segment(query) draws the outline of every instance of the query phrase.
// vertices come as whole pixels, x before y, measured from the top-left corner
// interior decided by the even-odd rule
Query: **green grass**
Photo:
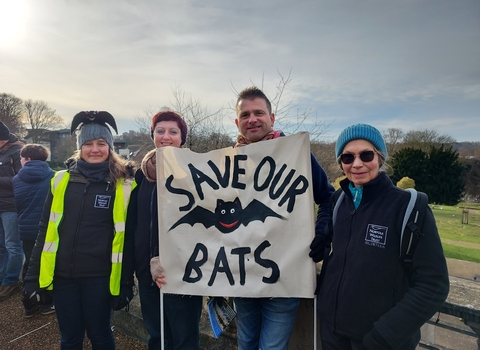
[[[437,205],[431,206],[434,214],[439,232],[442,238],[455,241],[468,242],[480,244],[480,211],[469,209],[468,218],[468,224],[462,224],[462,214],[463,208],[448,206],[442,206]]]
[[[460,242],[480,244],[480,210],[474,209],[469,209],[468,218],[468,224],[462,224],[462,212],[465,205],[461,204],[457,207],[437,205],[431,205],[436,221],[440,236],[444,240]],[[443,245],[446,257],[475,262],[480,262],[480,250],[473,247],[469,247],[459,246],[444,242]]]
[[[451,258],[461,260],[473,262],[480,263],[480,250],[478,249],[463,247],[449,244],[445,243],[442,243],[443,249],[444,249],[444,253],[447,258]]]

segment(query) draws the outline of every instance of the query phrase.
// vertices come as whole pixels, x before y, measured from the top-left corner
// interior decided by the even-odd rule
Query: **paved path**
[[[447,264],[449,272],[449,275],[462,278],[478,280],[480,283],[480,263],[477,263],[460,260],[447,258]],[[446,239],[442,239],[443,243],[464,247],[472,248],[480,250],[480,244],[476,243],[455,241]]]
[[[447,264],[450,276],[453,276],[472,280],[475,279],[480,282],[480,263],[477,263],[460,260],[447,258]]]

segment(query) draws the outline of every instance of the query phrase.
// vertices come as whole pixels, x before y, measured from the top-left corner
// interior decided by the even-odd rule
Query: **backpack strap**
[[[345,196],[345,192],[341,189],[338,189],[332,196],[331,209],[332,217],[332,221],[333,225],[335,224],[340,204],[341,204]]]
[[[405,229],[410,219],[410,217],[415,206],[418,192],[414,189],[413,188],[409,188],[405,190],[410,193],[410,199],[405,212],[403,221],[400,240],[401,244],[400,254],[400,258],[402,258],[402,253],[407,251],[410,249],[403,249],[403,245],[404,239]]]
[[[412,266],[412,258],[420,237],[424,235],[421,231],[428,203],[428,198],[426,194],[422,192],[418,192],[413,189],[406,189],[410,192],[411,196],[409,203],[405,212],[402,228],[400,250],[400,260],[403,261],[404,268],[410,273]],[[412,276],[409,276],[410,281]]]

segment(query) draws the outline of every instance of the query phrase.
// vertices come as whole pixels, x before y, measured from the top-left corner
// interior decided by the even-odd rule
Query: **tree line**
[[[6,93],[0,93],[0,113],[1,119],[11,132],[17,135],[21,136],[25,134],[26,129],[29,129],[30,133],[29,135],[35,143],[39,141],[43,132],[47,130],[53,130],[65,127],[62,117],[57,114],[55,109],[50,108],[46,102],[39,100],[35,101],[31,99],[23,100],[12,94]]]
[[[460,157],[455,139],[448,135],[441,135],[434,130],[414,130],[406,132],[397,128],[391,128],[383,133],[390,158],[386,169],[395,184],[405,178],[411,179],[417,190],[425,192],[429,195],[430,202],[449,205],[456,204],[462,199],[471,200],[480,199],[480,142],[470,146],[476,156],[468,157],[464,156]],[[162,109],[172,109],[183,115],[189,127],[189,135],[185,146],[193,151],[200,153],[231,146],[235,143],[235,137],[224,128],[222,121],[226,116],[234,114],[235,104],[232,100],[227,107],[213,111],[204,105],[200,99],[196,99],[177,86],[172,89],[173,101],[169,102],[172,107],[148,108],[134,118],[137,129],[126,132],[115,138],[141,147],[142,151],[137,159],[154,147],[150,135],[151,116]],[[303,130],[309,131],[311,138],[311,151],[325,170],[331,183],[335,183],[343,175],[334,156],[335,142],[327,143],[320,141],[323,134],[328,130],[329,124],[316,118],[316,112],[309,109],[299,110],[293,100],[282,101],[287,85],[291,82],[290,73],[285,77],[280,74],[280,80],[276,87],[276,92],[272,99],[272,112],[276,113],[276,127],[290,134]],[[23,100],[11,94],[0,93],[0,115],[2,120],[13,133],[23,135],[29,126],[29,136],[36,143],[43,131],[67,128],[60,116],[43,101]],[[72,154],[75,148],[75,143],[70,139],[60,141],[56,158],[62,161]]]

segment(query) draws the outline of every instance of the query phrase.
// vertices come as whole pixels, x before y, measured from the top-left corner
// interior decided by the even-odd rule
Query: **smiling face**
[[[175,121],[161,121],[156,124],[153,132],[154,138],[154,143],[157,149],[166,146],[180,147],[182,141],[181,130],[177,122]]]
[[[354,140],[346,144],[343,150],[342,154],[351,154],[355,156],[354,163],[348,164],[341,163],[343,171],[349,180],[357,187],[361,187],[378,176],[380,165],[379,156],[374,147],[370,142],[362,139]],[[360,154],[366,151],[374,151],[375,154],[373,160],[369,162],[363,162],[360,158]]]
[[[235,122],[241,134],[250,142],[256,142],[262,139],[268,132],[272,131],[275,119],[273,113],[269,113],[266,101],[262,98],[254,98],[253,100],[243,99],[238,102],[236,110],[237,116]]]
[[[90,140],[84,143],[81,147],[81,151],[80,155],[81,159],[82,159],[88,163],[100,163],[108,160],[110,149],[108,143],[104,139],[100,138],[98,139]]]

